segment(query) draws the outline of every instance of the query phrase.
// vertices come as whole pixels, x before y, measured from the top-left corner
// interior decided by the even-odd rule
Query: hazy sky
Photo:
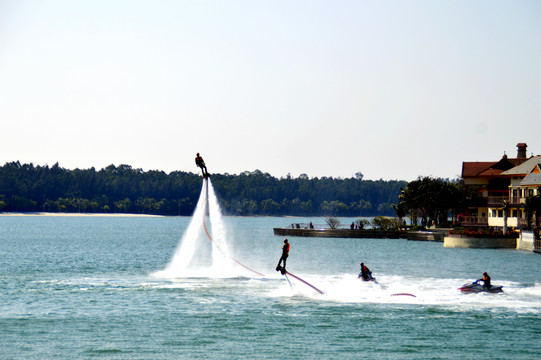
[[[146,1],[0,0],[0,165],[12,161],[42,165],[58,163],[69,169],[126,164],[146,170],[199,172],[194,163],[195,152],[201,152],[210,172],[235,174],[258,169],[274,176],[349,177],[361,171],[366,179],[414,179],[420,176],[459,177],[462,161],[496,161],[505,153],[516,157],[516,143],[527,142],[529,154],[541,154],[541,1],[412,0],[383,1],[276,1],[203,1]]]

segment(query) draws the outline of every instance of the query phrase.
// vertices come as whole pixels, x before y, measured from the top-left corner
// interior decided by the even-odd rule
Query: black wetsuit
[[[363,265],[361,268],[361,272],[358,277],[363,279],[361,280],[368,281],[372,278],[372,273],[367,267]]]
[[[195,159],[195,162],[197,166],[201,168],[204,177],[208,175],[208,172],[206,166],[202,157],[198,155]]]
[[[479,281],[483,281],[483,287],[488,288],[492,287],[491,286],[491,279],[489,275],[487,274],[488,275],[484,275],[483,278],[479,279]]]
[[[285,270],[286,266],[286,262],[287,260],[290,247],[290,244],[285,242],[282,248],[282,253],[281,257],[277,266],[277,269],[279,269],[282,262],[283,262],[283,266],[281,268]]]

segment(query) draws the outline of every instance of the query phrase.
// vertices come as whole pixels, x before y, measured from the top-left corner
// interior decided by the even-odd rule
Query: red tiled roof
[[[487,170],[492,166],[496,164],[498,162],[463,162],[462,171],[462,177],[474,177],[479,176],[479,174]]]
[[[515,158],[507,158],[505,155],[501,160],[494,162],[463,162],[462,173],[462,177],[496,176],[500,175],[503,172],[521,164],[529,159]]]
[[[477,176],[497,176],[504,172],[505,170],[500,169],[496,169],[490,168],[478,174]]]
[[[512,164],[516,166],[520,165],[529,159],[527,158],[512,158],[508,159]]]

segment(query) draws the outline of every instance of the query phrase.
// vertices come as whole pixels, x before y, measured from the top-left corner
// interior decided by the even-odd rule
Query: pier
[[[303,224],[292,224],[292,227],[282,228],[274,228],[273,230],[275,235],[282,236],[315,237],[345,238],[400,239],[423,241],[433,241],[442,242],[447,230],[437,231],[423,231],[401,230],[360,229],[338,228],[320,228],[322,227],[311,228]]]

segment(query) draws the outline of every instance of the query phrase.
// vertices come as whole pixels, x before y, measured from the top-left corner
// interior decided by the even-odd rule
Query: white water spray
[[[155,276],[172,278],[197,276],[212,277],[239,276],[238,269],[230,255],[226,232],[220,208],[210,178],[204,181],[196,208],[189,225],[178,246],[173,257],[164,270],[154,273]],[[207,208],[210,222],[210,234],[206,222]],[[212,254],[206,254],[205,249],[210,247]],[[211,244],[209,247],[209,239]]]
[[[233,264],[231,260],[231,256],[229,251],[229,247],[227,243],[226,233],[221,212],[218,201],[216,196],[210,179],[208,179],[208,193],[209,215],[212,232],[212,245],[213,267],[222,271],[227,269],[232,270],[231,268]]]

